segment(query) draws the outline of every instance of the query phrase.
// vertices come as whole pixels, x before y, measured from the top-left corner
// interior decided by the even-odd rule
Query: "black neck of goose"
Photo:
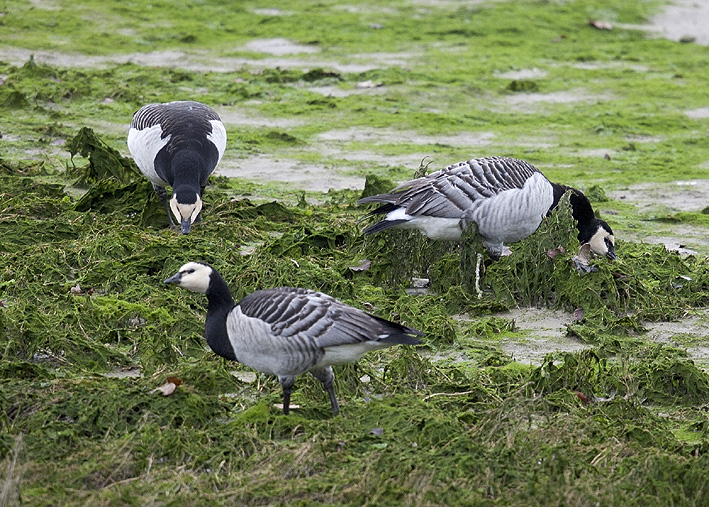
[[[176,152],[172,160],[172,165],[171,169],[173,174],[174,186],[184,186],[192,188],[196,190],[202,186],[203,182],[203,172],[204,160],[196,151],[184,149]]]
[[[582,244],[589,241],[592,235],[598,227],[599,221],[595,216],[593,209],[589,200],[581,191],[568,186],[552,183],[554,200],[549,212],[556,208],[561,198],[567,191],[571,192],[569,200],[572,210],[572,216],[576,221],[579,232],[578,239]]]
[[[227,359],[236,360],[236,357],[228,335],[226,322],[228,315],[235,305],[229,289],[226,283],[220,275],[214,270],[211,275],[208,289],[206,295],[208,299],[208,310],[205,328],[205,337],[211,349],[217,354]]]

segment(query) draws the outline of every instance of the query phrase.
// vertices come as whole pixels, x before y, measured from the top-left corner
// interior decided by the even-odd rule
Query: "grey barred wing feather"
[[[531,176],[539,171],[527,162],[501,157],[490,157],[459,163],[449,166],[426,177],[403,183],[391,193],[399,196],[394,204],[404,207],[407,214],[413,216],[423,215],[447,218],[459,218],[479,202],[508,190],[523,188],[525,183]]]
[[[370,315],[363,311],[344,304],[332,297],[312,290],[283,287],[258,291],[246,296],[238,305],[244,315],[261,320],[270,325],[273,335],[286,338],[307,336],[315,346],[322,348],[360,343],[370,341],[378,341],[384,344],[417,344],[421,341],[410,335],[422,335],[419,331]]]

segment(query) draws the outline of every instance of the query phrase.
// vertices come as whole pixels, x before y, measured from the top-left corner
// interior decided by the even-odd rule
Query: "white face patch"
[[[202,293],[206,293],[208,289],[212,270],[209,266],[199,263],[191,262],[182,266],[179,271],[180,279],[177,285],[192,291]]]
[[[595,254],[599,256],[607,256],[609,250],[605,240],[609,240],[611,245],[614,245],[614,236],[607,231],[600,226],[591,238],[589,242],[590,250]]]
[[[194,222],[201,211],[203,202],[197,194],[195,204],[183,204],[178,202],[176,197],[174,194],[170,201],[170,207],[179,225],[184,220],[189,219],[190,223],[194,223]]]

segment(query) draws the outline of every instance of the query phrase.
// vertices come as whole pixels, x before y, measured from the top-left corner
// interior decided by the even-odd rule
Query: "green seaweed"
[[[10,61],[24,47],[37,53],[20,63],[1,62],[0,108],[3,112],[0,211],[0,504],[133,505],[335,504],[340,505],[706,505],[709,438],[707,365],[692,352],[706,344],[705,327],[659,344],[645,332],[653,323],[705,312],[709,302],[709,263],[704,243],[687,238],[696,255],[680,255],[643,240],[682,227],[706,235],[706,210],[642,209],[616,196],[633,186],[706,178],[705,120],[685,113],[705,106],[708,61],[705,47],[649,38],[628,24],[643,24],[659,5],[655,2],[493,2],[486,4],[378,2],[280,2],[277,11],[250,4],[194,3],[179,10],[166,3],[31,2],[21,0],[2,7],[3,50]],[[207,302],[199,295],[171,290],[161,282],[188,260],[211,262],[223,275],[237,299],[265,286],[294,285],[321,290],[367,311],[425,331],[424,345],[371,352],[356,364],[334,368],[342,416],[333,418],[320,383],[306,375],[298,378],[290,416],[281,414],[278,380],[215,356],[202,339]],[[562,204],[531,237],[510,246],[514,254],[491,263],[471,230],[462,243],[432,242],[416,232],[393,230],[363,238],[365,208],[353,205],[360,196],[388,191],[398,182],[462,159],[493,154],[527,158],[552,180],[582,188],[616,233],[618,260],[594,259],[595,272],[580,274],[571,261],[579,246],[568,206]],[[205,194],[204,220],[187,237],[170,230],[157,196],[126,155],[125,135],[133,112],[146,102],[198,99],[225,111],[229,142],[223,165],[254,156],[298,162],[366,180],[365,190],[303,191],[286,182],[213,178]],[[495,312],[519,306],[545,306],[565,311],[567,339],[586,348],[578,352],[553,351],[533,365],[518,363],[502,345],[523,338],[514,321]],[[245,46],[252,39],[285,37],[314,52],[270,58]],[[153,66],[119,62],[130,52],[154,53]],[[152,392],[170,377],[182,380],[170,397]],[[588,19],[610,20],[613,30],[594,30]],[[537,69],[531,78],[511,78],[507,72]],[[432,163],[416,170],[411,153]],[[168,66],[170,51],[178,55],[179,66]],[[233,110],[248,121],[227,119]],[[97,59],[76,67],[87,54]],[[48,53],[59,63],[41,63]]]

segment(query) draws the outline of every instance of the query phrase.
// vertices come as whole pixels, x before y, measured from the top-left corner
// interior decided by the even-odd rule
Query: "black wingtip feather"
[[[420,339],[415,336],[411,336],[410,334],[396,333],[398,334],[393,334],[379,340],[384,343],[394,344],[401,345],[418,345],[423,343]],[[423,336],[424,334],[416,330],[409,330],[412,331],[416,331],[415,335]]]
[[[367,216],[373,216],[382,214],[386,214],[395,210],[400,207],[392,203],[386,203],[371,211]]]
[[[381,231],[398,225],[407,222],[407,220],[383,220],[372,225],[364,229],[363,233],[366,235],[370,235]]]
[[[384,328],[383,332],[379,336],[385,336],[379,339],[380,342],[391,344],[412,345],[416,345],[424,343],[416,336],[424,336],[426,334],[414,328],[408,327],[371,314],[367,314],[382,324]]]

